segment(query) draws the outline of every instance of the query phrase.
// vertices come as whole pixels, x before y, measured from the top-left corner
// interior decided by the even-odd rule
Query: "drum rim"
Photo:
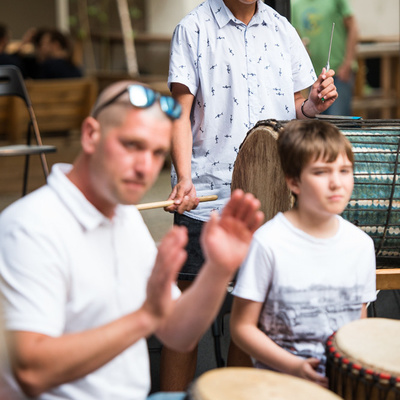
[[[369,368],[364,368],[361,364],[352,361],[348,358],[341,354],[340,350],[336,348],[334,344],[334,340],[336,333],[335,331],[327,340],[327,360],[333,359],[333,362],[337,362],[339,366],[345,365],[347,370],[349,369],[374,380],[378,381],[383,384],[386,384],[391,386],[396,387],[400,386],[400,376],[396,376],[388,373],[382,372],[377,372]]]
[[[192,381],[187,390],[187,398],[184,400],[198,400],[203,398],[202,395],[209,394],[209,389],[204,388],[216,387],[221,385],[221,381],[226,384],[228,379],[230,380],[238,374],[239,379],[234,383],[239,382],[239,389],[244,378],[253,378],[258,377],[258,383],[273,383],[280,385],[275,387],[274,393],[281,388],[288,386],[303,391],[307,388],[307,394],[312,394],[314,399],[320,395],[327,400],[339,400],[340,398],[336,393],[326,388],[321,387],[315,383],[299,377],[275,371],[250,367],[229,366],[229,367],[209,369]],[[284,392],[283,395],[290,394]],[[256,397],[247,397],[253,399]],[[294,395],[291,391],[290,395]],[[282,386],[283,383],[287,386]],[[254,385],[257,387],[257,383]]]

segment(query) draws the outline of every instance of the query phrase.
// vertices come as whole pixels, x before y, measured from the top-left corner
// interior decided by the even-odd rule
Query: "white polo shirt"
[[[230,196],[232,172],[239,148],[248,131],[260,120],[269,119],[288,120],[296,118],[294,93],[310,86],[315,82],[316,76],[310,59],[298,35],[292,25],[282,16],[259,0],[257,4],[257,11],[247,26],[235,17],[221,0],[207,0],[192,11],[179,23],[174,32],[172,40],[168,84],[180,83],[186,86],[195,97],[191,113],[193,142],[192,161],[192,178],[198,196],[216,194],[220,198],[216,201],[200,203],[198,207],[186,215],[206,222],[212,209],[220,210]],[[172,169],[172,185],[177,184],[176,173]]]
[[[133,206],[118,206],[115,217],[111,220],[102,215],[65,176],[72,166],[59,164],[54,167],[46,185],[7,208],[0,217],[0,274],[3,278],[1,289],[4,296],[4,317],[7,330],[19,330],[36,332],[55,337],[65,334],[79,332],[106,324],[139,308],[145,299],[147,280],[151,272],[157,251],[154,242],[137,209]],[[149,360],[146,340],[142,339],[101,368],[81,379],[58,387],[38,398],[42,400],[59,399],[97,400],[102,399],[146,399],[150,386]],[[174,296],[179,295],[179,290],[174,287]]]

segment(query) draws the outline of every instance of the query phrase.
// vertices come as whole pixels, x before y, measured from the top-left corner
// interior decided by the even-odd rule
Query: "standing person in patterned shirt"
[[[184,18],[175,29],[171,46],[169,84],[172,94],[182,105],[182,117],[176,125],[172,146],[172,191],[169,198],[176,202],[165,210],[175,213],[174,224],[187,226],[189,234],[188,259],[181,271],[179,285],[182,290],[186,289],[199,271],[203,258],[198,240],[203,223],[207,221],[212,210],[221,210],[230,196],[232,172],[239,147],[246,134],[259,120],[271,118],[283,120],[312,117],[328,108],[336,100],[337,94],[333,81],[334,70],[325,71],[317,78],[308,55],[296,31],[285,18],[259,0],[206,0]],[[161,385],[163,390],[183,390],[194,377],[197,353],[178,354],[163,348]],[[197,197],[211,194],[218,195],[218,201],[199,204]],[[312,85],[308,99],[304,99],[300,91]]]

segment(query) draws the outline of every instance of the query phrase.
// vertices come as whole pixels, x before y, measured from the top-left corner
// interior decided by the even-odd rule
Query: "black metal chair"
[[[22,196],[26,195],[29,170],[29,159],[31,155],[39,155],[40,157],[45,179],[47,179],[49,171],[45,155],[47,153],[51,153],[56,151],[56,146],[43,145],[35,114],[22,76],[19,68],[11,65],[5,66],[0,66],[0,96],[16,96],[22,98],[27,108],[29,115],[29,121],[27,129],[27,145],[19,144],[4,146],[0,146],[0,157],[13,156],[25,156],[25,161],[23,181]],[[37,144],[31,144],[32,131]]]

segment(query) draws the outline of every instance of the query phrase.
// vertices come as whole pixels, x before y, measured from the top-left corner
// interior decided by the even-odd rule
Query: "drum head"
[[[291,195],[285,181],[278,154],[276,141],[280,131],[284,128],[277,121],[273,120],[259,121],[254,128],[249,131],[245,139],[241,145],[235,164],[232,177],[232,190],[239,188],[245,191],[253,194],[261,201],[261,210],[264,212],[266,221],[274,217],[278,211],[287,211],[291,206]]]
[[[335,335],[334,339],[336,348],[344,357],[366,369],[372,370],[376,373],[384,373],[399,377],[400,375],[400,321],[391,319],[381,318],[367,318],[354,321],[340,328]]]
[[[208,371],[199,377],[195,382],[191,390],[190,397],[193,400],[294,400],[308,400],[312,399],[325,400],[339,400],[339,397],[326,389],[306,380],[275,372],[253,368],[227,367]]]

